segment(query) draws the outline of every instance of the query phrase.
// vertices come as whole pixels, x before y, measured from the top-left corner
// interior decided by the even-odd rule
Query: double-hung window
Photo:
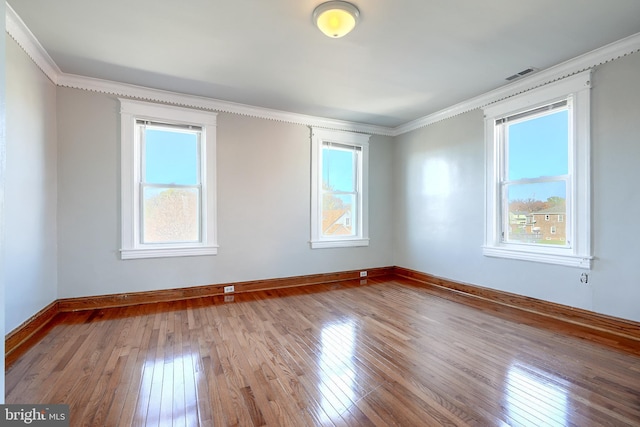
[[[485,255],[589,268],[591,264],[590,221],[590,144],[589,140],[590,72],[587,71],[527,92],[485,108],[487,188],[485,242],[483,250]]]
[[[212,255],[217,253],[215,215],[216,211],[215,188],[215,147],[216,115],[213,113],[164,105],[121,99],[122,157],[121,164],[122,240],[121,259],[179,256]]]
[[[368,165],[369,135],[313,128],[312,133],[312,171],[311,248],[323,248],[357,246],[367,246],[369,241],[368,236]]]

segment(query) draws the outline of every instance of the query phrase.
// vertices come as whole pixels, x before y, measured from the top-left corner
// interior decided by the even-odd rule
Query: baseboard
[[[563,330],[579,337],[616,347],[627,351],[631,350],[640,351],[640,323],[628,320],[605,315],[582,309],[506,292],[463,283],[400,267],[394,267],[394,275],[415,280],[429,286],[435,287],[468,297],[479,299],[503,306],[512,308],[562,322],[569,325],[573,325],[573,329],[562,328]]]
[[[270,279],[182,288],[141,292],[84,297],[62,299],[58,300],[58,307],[60,312],[64,312],[97,309],[182,300],[220,295],[224,295],[224,286],[234,285],[236,293],[241,293],[310,285],[315,284],[357,279],[360,279],[360,270],[352,271],[317,274],[276,279]],[[366,269],[368,279],[392,274],[393,267],[383,267],[379,268]]]
[[[53,301],[37,313],[10,332],[5,337],[5,362],[8,363],[10,359],[15,353],[19,351],[20,347],[29,341],[29,339],[35,335],[51,322],[55,316],[59,313],[58,301]]]

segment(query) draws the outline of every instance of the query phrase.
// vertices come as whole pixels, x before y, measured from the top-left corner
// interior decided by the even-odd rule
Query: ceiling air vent
[[[534,72],[539,70],[538,69],[533,67],[530,67],[517,73],[506,78],[507,81],[512,81]]]

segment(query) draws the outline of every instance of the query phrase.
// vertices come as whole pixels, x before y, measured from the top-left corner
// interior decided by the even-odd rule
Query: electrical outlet
[[[233,293],[235,291],[234,286],[235,285],[231,285],[229,286],[225,286],[224,289],[224,293]]]
[[[360,271],[360,277],[367,277],[367,273],[368,275],[367,271]]]
[[[234,302],[234,296],[232,295],[225,295],[224,298],[224,302]]]

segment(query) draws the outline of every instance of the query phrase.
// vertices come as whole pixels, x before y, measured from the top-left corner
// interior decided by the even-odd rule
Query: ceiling
[[[360,23],[352,33],[338,40],[326,37],[311,23],[312,10],[324,0],[56,0],[8,0],[11,5],[63,72],[315,116],[390,127],[398,126],[507,84],[505,78],[531,66],[542,70],[615,41],[640,32],[640,0],[547,0],[525,1],[503,0],[353,0],[362,13]]]

